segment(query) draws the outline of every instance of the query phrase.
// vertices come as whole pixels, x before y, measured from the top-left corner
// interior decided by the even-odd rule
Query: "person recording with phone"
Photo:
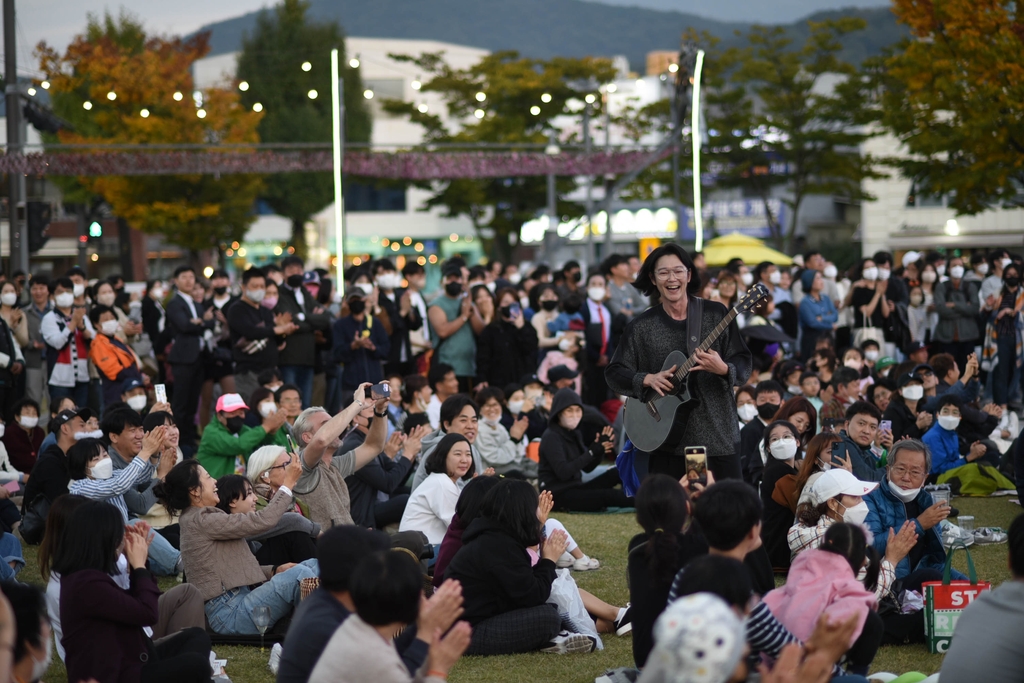
[[[356,288],[346,298],[349,314],[335,321],[333,328],[334,345],[333,350],[334,361],[344,365],[341,381],[343,397],[350,397],[358,386],[365,382],[376,384],[383,381],[383,363],[388,357],[391,341],[381,321],[367,310],[366,300],[362,291]]]
[[[538,338],[536,329],[526,322],[514,288],[504,288],[497,291],[498,309],[492,321],[480,334],[476,343],[477,383],[487,382],[491,387],[502,387],[518,381],[524,375],[533,373],[537,367]]]

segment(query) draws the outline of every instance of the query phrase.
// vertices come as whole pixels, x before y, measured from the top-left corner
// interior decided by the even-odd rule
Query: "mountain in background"
[[[851,0],[774,0],[762,3],[745,0],[718,0],[712,3],[699,3],[692,0],[595,0],[605,4],[620,6],[633,6],[665,11],[690,12],[721,21],[756,22],[776,24],[794,22],[813,13],[832,10],[841,10],[852,6]],[[892,0],[856,0],[857,6],[863,8],[889,7]]]
[[[436,40],[491,50],[515,50],[528,57],[540,58],[626,55],[633,70],[643,74],[648,51],[678,49],[682,32],[689,27],[718,36],[725,45],[740,44],[734,32],[747,30],[752,23],[718,21],[693,14],[570,0],[375,0],[311,0],[309,15],[314,19],[338,21],[348,36]],[[843,16],[860,16],[868,23],[867,29],[847,37],[843,56],[856,64],[908,34],[887,8],[855,9],[820,11],[788,26],[799,45],[807,33],[806,19],[820,20]],[[253,30],[258,11],[202,27],[201,31],[211,31],[211,55],[240,50],[242,35]],[[723,0],[733,6],[742,0]],[[673,0],[645,0],[649,2],[667,2]],[[791,4],[808,0],[785,0]]]

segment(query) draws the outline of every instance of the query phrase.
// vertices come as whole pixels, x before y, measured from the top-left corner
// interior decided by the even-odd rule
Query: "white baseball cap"
[[[919,260],[921,256],[920,252],[914,251],[908,251],[903,255],[901,261],[904,268],[911,264]]]
[[[859,480],[847,470],[839,468],[833,468],[816,479],[811,486],[809,494],[813,505],[819,505],[824,502],[839,495],[847,495],[863,497],[878,487],[878,482],[864,482]]]

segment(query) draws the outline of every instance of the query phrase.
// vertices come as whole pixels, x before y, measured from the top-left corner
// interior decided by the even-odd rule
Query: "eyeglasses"
[[[908,474],[911,478],[916,479],[923,477],[925,474],[923,470],[910,470],[902,466],[895,466],[890,469],[891,474],[897,477],[901,477]]]
[[[681,279],[685,277],[688,271],[685,267],[670,270],[666,269],[655,271],[655,278],[660,281],[665,281],[669,279],[673,276],[678,279]]]
[[[285,463],[281,465],[271,466],[268,470],[282,469],[286,469],[291,463],[292,461],[289,457],[289,460]]]

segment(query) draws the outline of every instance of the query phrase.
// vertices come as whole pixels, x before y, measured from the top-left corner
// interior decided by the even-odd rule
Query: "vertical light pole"
[[[586,196],[585,203],[587,238],[587,257],[588,267],[592,267],[596,259],[596,253],[593,232],[593,200],[592,196],[593,186],[593,176],[588,174],[586,178]],[[591,115],[590,108],[594,98],[593,94],[588,94],[585,99],[583,115],[583,129],[585,153],[589,161],[592,150],[590,127],[590,121]]]
[[[701,136],[699,127],[700,117],[700,85],[703,61],[705,53],[702,49],[697,51],[693,76],[691,115],[691,128],[693,167],[693,184],[695,240],[695,251],[701,251],[703,247],[703,234],[700,165]]]
[[[335,234],[336,244],[336,285],[340,296],[344,298],[345,290],[343,275],[344,241],[344,203],[342,179],[342,167],[344,151],[344,82],[340,73],[338,49],[331,50],[332,106],[332,136]]]
[[[17,67],[15,5],[14,0],[3,0],[4,46],[7,149],[7,155],[23,154],[23,129],[21,105],[21,95],[17,78]],[[24,174],[13,170],[9,175],[9,242],[11,270],[21,269],[29,273],[29,263],[27,225],[27,214],[24,221],[18,220],[18,207],[25,202],[25,183]]]
[[[559,222],[557,211],[556,176],[550,171],[547,175],[547,205],[548,227],[545,233],[545,244],[544,255],[547,260],[551,260],[551,252],[557,236],[557,229]],[[552,158],[560,154],[560,150],[555,133],[551,132],[549,136],[548,144],[545,150],[545,154]]]

